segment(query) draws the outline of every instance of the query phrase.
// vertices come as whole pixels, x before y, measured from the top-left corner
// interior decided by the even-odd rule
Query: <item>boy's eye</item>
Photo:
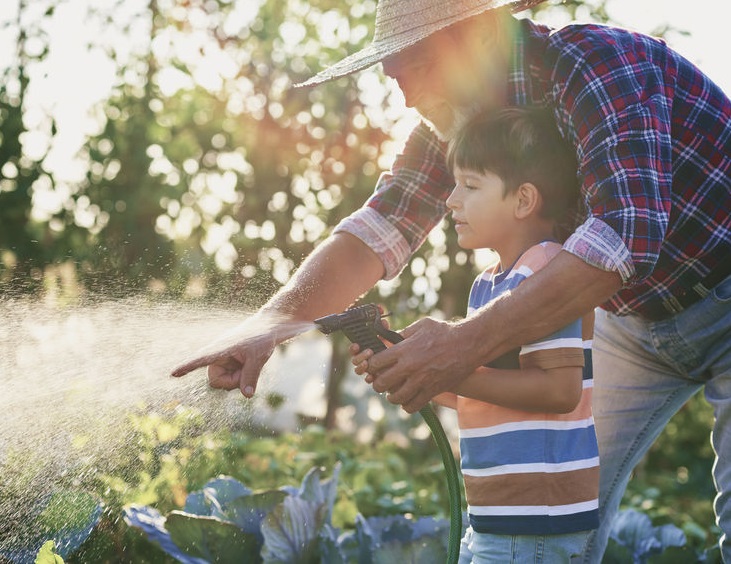
[[[465,183],[463,187],[467,190],[477,190],[477,186],[475,186],[469,183]]]

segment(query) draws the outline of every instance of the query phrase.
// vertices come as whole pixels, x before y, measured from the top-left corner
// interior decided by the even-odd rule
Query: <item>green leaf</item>
[[[266,515],[270,512],[288,496],[285,492],[278,490],[272,490],[270,491],[239,498],[230,503],[227,507],[223,516],[225,519],[234,523],[245,532],[261,535],[261,524]]]
[[[361,548],[361,561],[365,553],[369,562],[376,564],[392,562],[407,563],[440,563],[445,561],[447,554],[447,540],[449,525],[447,521],[428,518],[412,519],[399,515],[399,516],[359,518],[356,524],[357,537],[361,546],[366,548],[366,552]]]
[[[619,513],[612,524],[611,537],[620,544],[627,547],[632,553],[633,559],[638,562],[646,562],[651,555],[659,554],[671,547],[683,547],[686,543],[686,537],[682,530],[671,524],[654,527],[649,517],[643,513],[635,510],[627,510]]]
[[[205,495],[216,500],[221,508],[225,509],[227,504],[241,497],[251,495],[251,490],[234,478],[227,476],[219,476],[205,484],[203,491]]]
[[[61,556],[67,557],[78,549],[87,539],[101,518],[102,512],[102,506],[95,496],[82,491],[68,490],[60,490],[51,494],[46,506],[37,518],[37,525],[41,538],[55,538],[55,548]]]
[[[602,564],[625,564],[633,560],[631,552],[628,547],[622,545],[613,539],[609,539],[609,541],[602,560]]]
[[[63,558],[56,553],[55,548],[55,544],[53,540],[49,540],[44,543],[35,560],[35,564],[63,564],[64,562]]]
[[[262,532],[265,542],[262,554],[265,563],[294,564],[317,563],[317,539],[325,520],[326,506],[297,497],[289,496],[267,516],[262,524]]]
[[[331,478],[323,481],[320,480],[321,472],[320,468],[314,467],[307,473],[303,480],[300,490],[300,497],[306,500],[311,501],[319,505],[324,505],[327,511],[325,516],[326,522],[330,522],[333,505],[337,496],[337,487],[338,477],[342,464],[337,462],[333,470],[333,474]]]
[[[214,517],[198,516],[178,511],[172,511],[168,516],[165,524],[172,540],[179,548],[189,555],[220,563],[258,562],[259,544],[255,536],[241,530],[234,524]]]
[[[211,514],[211,502],[210,500],[203,491],[196,491],[188,494],[185,501],[184,511],[188,513],[202,516]]]
[[[321,562],[325,562],[329,564],[347,564],[353,562],[358,562],[364,564],[364,559],[358,559],[358,547],[354,545],[354,534],[348,534],[340,535],[340,531],[327,524],[325,524],[320,532],[318,544]]]
[[[681,547],[677,546],[670,546],[664,550],[661,554],[649,556],[648,564],[675,564],[683,562],[695,562],[699,561],[698,555],[689,547],[685,546]]]
[[[629,548],[634,554],[638,554],[646,552],[644,546],[648,539],[654,539],[654,529],[650,519],[646,514],[632,510],[629,510],[618,513],[612,525],[611,535],[618,543]]]
[[[84,529],[88,527],[98,519],[99,502],[95,497],[83,491],[67,490],[60,490],[52,493],[46,506],[39,516],[39,526],[51,531]]]

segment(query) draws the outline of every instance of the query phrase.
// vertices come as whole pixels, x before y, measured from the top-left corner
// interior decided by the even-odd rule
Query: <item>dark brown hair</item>
[[[511,107],[479,114],[460,129],[450,143],[447,154],[447,163],[451,171],[456,167],[480,173],[488,171],[498,175],[505,184],[506,194],[513,192],[522,184],[528,182],[536,186],[544,200],[540,216],[565,222],[566,215],[575,209],[579,198],[579,182],[577,176],[577,163],[574,148],[561,137],[550,111],[541,107],[521,107]]]

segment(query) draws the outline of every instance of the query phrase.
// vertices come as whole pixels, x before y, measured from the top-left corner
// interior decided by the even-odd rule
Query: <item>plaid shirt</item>
[[[694,66],[657,39],[619,29],[596,25],[573,25],[556,30],[521,19],[516,37],[506,105],[538,104],[553,109],[560,132],[576,146],[586,218],[564,244],[564,249],[590,264],[620,274],[625,285],[603,308],[621,315],[646,311],[700,280],[731,253],[731,100]],[[372,247],[383,260],[388,279],[397,275],[434,226],[446,215],[445,201],[454,184],[444,160],[444,147],[423,123],[415,128],[389,174],[382,175],[374,193],[365,206],[341,222],[337,229],[353,233]]]

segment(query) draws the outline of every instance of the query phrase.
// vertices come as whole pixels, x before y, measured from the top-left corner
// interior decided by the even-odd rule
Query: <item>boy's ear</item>
[[[523,183],[518,188],[516,192],[516,196],[515,215],[517,219],[523,219],[535,213],[539,212],[543,204],[543,199],[541,194],[535,185],[531,183]]]

